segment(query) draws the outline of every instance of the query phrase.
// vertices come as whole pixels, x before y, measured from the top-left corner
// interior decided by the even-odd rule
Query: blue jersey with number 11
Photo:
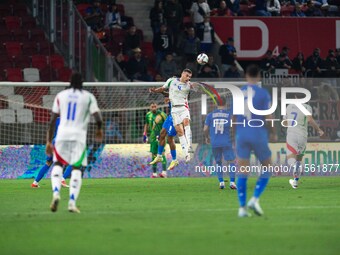
[[[230,126],[231,112],[225,109],[217,109],[212,112],[208,114],[206,118],[205,125],[209,127],[210,141],[211,145],[213,148],[218,147],[222,147],[231,146],[232,144],[230,137]]]

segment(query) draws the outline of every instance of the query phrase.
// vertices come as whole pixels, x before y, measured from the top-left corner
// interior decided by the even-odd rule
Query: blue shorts
[[[228,146],[224,147],[218,147],[212,148],[213,155],[215,159],[216,163],[221,162],[222,160],[222,154],[224,159],[224,160],[231,161],[235,160],[235,155],[234,151],[231,146]]]
[[[171,115],[168,115],[162,127],[166,129],[167,133],[167,135],[173,137],[177,135],[177,133],[173,124],[173,120]]]
[[[242,131],[237,133],[236,138],[236,149],[237,157],[241,159],[250,159],[250,155],[252,151],[253,151],[258,160],[261,162],[271,157],[271,152],[269,148],[268,141],[268,135],[267,130],[260,130],[257,132],[252,132]]]

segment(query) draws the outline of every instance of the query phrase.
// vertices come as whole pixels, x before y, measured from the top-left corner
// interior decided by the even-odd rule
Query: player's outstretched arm
[[[162,87],[154,88],[150,88],[149,91],[151,93],[162,93],[166,90],[165,89],[162,85]]]
[[[206,144],[210,144],[209,129],[210,128],[206,125],[204,125],[204,129],[203,132],[204,130],[205,142]]]
[[[52,155],[53,153],[53,147],[52,142],[53,136],[55,129],[57,119],[59,116],[60,115],[52,112],[52,114],[49,126],[47,133],[46,142],[46,154],[48,155]]]
[[[311,124],[314,129],[317,130],[318,133],[320,137],[324,135],[323,129],[322,131],[316,122],[315,122],[314,118],[310,115],[308,116],[307,117],[308,123]]]
[[[96,142],[102,142],[104,136],[102,126],[103,121],[100,112],[95,112],[93,115],[95,119],[97,127],[95,137]]]

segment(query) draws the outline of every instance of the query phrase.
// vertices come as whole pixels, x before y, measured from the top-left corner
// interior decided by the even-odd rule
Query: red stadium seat
[[[47,60],[45,55],[33,55],[32,58],[32,67],[37,68],[40,70],[45,69],[43,68],[47,67]]]
[[[60,69],[60,68],[64,67],[64,61],[63,57],[57,54],[53,55],[51,55],[49,59],[49,62],[52,67],[52,68],[56,69]]]
[[[7,81],[19,82],[23,82],[23,77],[22,70],[19,68],[9,68],[5,70],[6,74]]]
[[[32,28],[30,31],[30,40],[33,41],[40,42],[45,40],[45,34],[43,30],[39,28]]]
[[[37,43],[35,42],[24,42],[22,46],[22,51],[24,55],[30,56],[38,54],[38,50]]]
[[[5,23],[8,30],[10,30],[19,29],[21,25],[21,23],[19,17],[15,16],[9,16],[5,17]]]
[[[22,16],[21,19],[22,28],[27,29],[31,29],[35,27],[36,27],[36,22],[35,18],[34,18],[31,16]]]
[[[72,70],[66,67],[64,67],[57,70],[57,80],[59,81],[68,82],[70,81],[71,73],[72,75]]]
[[[18,42],[6,42],[5,44],[7,55],[11,57],[16,56],[20,56],[22,52],[21,48],[21,44]]]

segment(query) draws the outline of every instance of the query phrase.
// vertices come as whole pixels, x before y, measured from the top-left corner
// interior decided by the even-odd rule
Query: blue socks
[[[66,179],[69,177],[70,177],[72,170],[72,166],[70,165],[69,164],[65,170],[64,175],[63,173],[63,178]]]
[[[222,163],[221,165],[222,162],[216,162],[217,171],[216,171],[219,182],[224,182],[222,167]]]
[[[229,166],[230,171],[229,174],[230,178],[230,182],[235,182],[236,168],[235,163],[233,162],[229,164],[230,168]]]
[[[259,178],[256,183],[256,186],[254,192],[254,196],[255,198],[259,198],[261,194],[262,194],[266,187],[269,180],[269,177],[259,177]]]
[[[244,207],[246,204],[246,200],[247,194],[246,196],[247,188],[247,175],[243,174],[240,174],[239,178],[238,176],[237,184],[238,200],[239,198],[240,207]]]
[[[162,155],[162,154],[164,150],[164,146],[158,145],[158,155]]]
[[[50,167],[49,165],[45,164],[40,170],[36,178],[35,179],[36,182],[38,182],[42,179],[49,169]]]
[[[176,151],[177,150],[171,150],[171,152],[172,160],[176,160],[176,154],[177,156]],[[163,146],[163,148],[164,148],[164,147]]]

